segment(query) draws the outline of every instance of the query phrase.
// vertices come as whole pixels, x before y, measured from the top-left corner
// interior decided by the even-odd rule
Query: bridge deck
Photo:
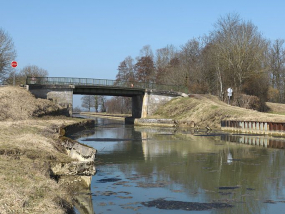
[[[79,88],[76,86],[95,86],[107,88],[113,88],[128,90],[148,89],[152,89],[164,91],[178,91],[182,92],[186,91],[184,86],[170,85],[165,85],[152,83],[136,82],[129,82],[112,80],[102,79],[80,78],[58,77],[28,77],[26,81],[27,86],[28,85],[74,85],[76,89],[77,88]]]

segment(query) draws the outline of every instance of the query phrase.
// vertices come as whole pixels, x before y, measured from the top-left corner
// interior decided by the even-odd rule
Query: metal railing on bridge
[[[184,86],[170,85],[165,85],[152,83],[138,82],[132,82],[120,81],[103,79],[81,78],[58,77],[27,77],[26,82],[27,85],[72,85],[93,86],[100,86],[113,87],[140,89],[152,89],[164,91],[186,92],[186,87]]]

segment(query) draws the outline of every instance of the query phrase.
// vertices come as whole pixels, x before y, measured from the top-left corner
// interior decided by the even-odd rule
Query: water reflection
[[[284,186],[285,182],[284,165],[285,161],[284,150],[271,149],[267,147],[282,145],[282,139],[260,136],[228,135],[223,133],[206,135],[172,129],[136,128],[115,121],[99,121],[94,135],[82,138],[82,142],[98,149],[98,159],[103,163],[97,166],[98,172],[93,178],[91,188],[94,209],[96,213],[134,213],[134,210],[140,213],[172,213],[175,211],[144,207],[139,203],[159,198],[165,198],[169,200],[204,202],[223,202],[231,204],[235,207],[226,209],[203,211],[203,213],[282,213],[285,206]],[[187,212],[180,210],[174,213],[182,213]],[[109,182],[101,183],[102,179]]]
[[[77,194],[74,197],[74,205],[76,209],[76,212],[80,214],[94,214],[94,211],[90,189],[86,189],[82,191],[81,191]]]
[[[261,146],[271,148],[275,148],[284,149],[285,147],[285,140],[284,138],[272,137],[264,135],[223,135],[222,134],[221,139],[227,141],[240,143],[252,145]]]

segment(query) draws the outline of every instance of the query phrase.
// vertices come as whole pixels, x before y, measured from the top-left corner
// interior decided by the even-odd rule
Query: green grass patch
[[[213,105],[212,104],[211,109],[218,109],[219,107],[215,105]]]

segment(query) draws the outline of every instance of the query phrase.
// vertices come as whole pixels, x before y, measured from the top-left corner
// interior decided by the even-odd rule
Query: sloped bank
[[[285,122],[285,116],[267,113],[257,112],[259,111],[229,105],[221,101],[217,97],[210,95],[192,95],[188,97],[179,98],[175,98],[163,105],[159,107],[155,113],[147,118],[149,120],[138,120],[138,124],[140,125],[149,123],[150,119],[155,119],[158,123],[160,119],[172,119],[177,126],[189,126],[193,128],[208,129],[221,129],[221,121],[225,120],[240,121],[255,121]]]
[[[78,123],[60,127],[59,132],[59,138],[62,146],[66,149],[67,153],[72,159],[78,160],[67,163],[59,163],[55,165],[51,168],[54,175],[60,176],[59,181],[68,188],[72,185],[73,193],[80,192],[80,194],[73,194],[73,204],[77,210],[82,211],[79,213],[94,213],[91,194],[90,193],[90,188],[92,177],[96,172],[95,161],[97,150],[92,147],[87,146],[69,138],[65,135],[85,130],[89,128],[93,128],[95,124],[95,120],[85,120]]]
[[[93,148],[66,137],[66,134],[70,133],[77,132],[84,130],[88,128],[94,127],[94,120],[85,120],[80,122],[69,125],[63,126],[59,128],[59,138],[61,146],[65,148],[67,153],[69,157],[77,161],[72,161],[68,163],[58,163],[51,167],[52,174],[56,176],[65,176],[69,175],[76,176],[80,176],[81,180],[84,181],[86,186],[89,187],[91,183],[91,176],[96,174],[96,170],[95,165],[95,161],[97,150]]]
[[[90,183],[90,175],[95,174],[94,160],[96,151],[69,139],[59,134],[61,127],[68,129],[68,126],[78,123],[82,125],[86,123],[81,119],[77,119],[60,117],[60,118],[53,117],[51,118],[32,119],[13,121],[0,121],[0,167],[1,173],[0,178],[0,213],[63,213],[72,213],[73,207],[72,203],[75,197],[74,194],[79,189],[91,190],[88,186],[88,182]],[[68,154],[72,152],[79,157],[82,156],[81,160],[71,158]]]
[[[27,91],[23,88],[17,87],[0,87],[0,168],[1,172],[0,177],[0,214],[13,213],[37,213],[56,214],[73,213],[73,201],[83,201],[75,192],[85,192],[90,195],[90,187],[88,187],[88,181],[90,184],[90,176],[96,172],[94,165],[94,159],[97,151],[64,136],[71,131],[81,130],[94,125],[94,121],[90,121],[83,119],[62,117],[64,116],[48,117],[43,115],[60,115],[64,109],[47,100],[36,99]]]

